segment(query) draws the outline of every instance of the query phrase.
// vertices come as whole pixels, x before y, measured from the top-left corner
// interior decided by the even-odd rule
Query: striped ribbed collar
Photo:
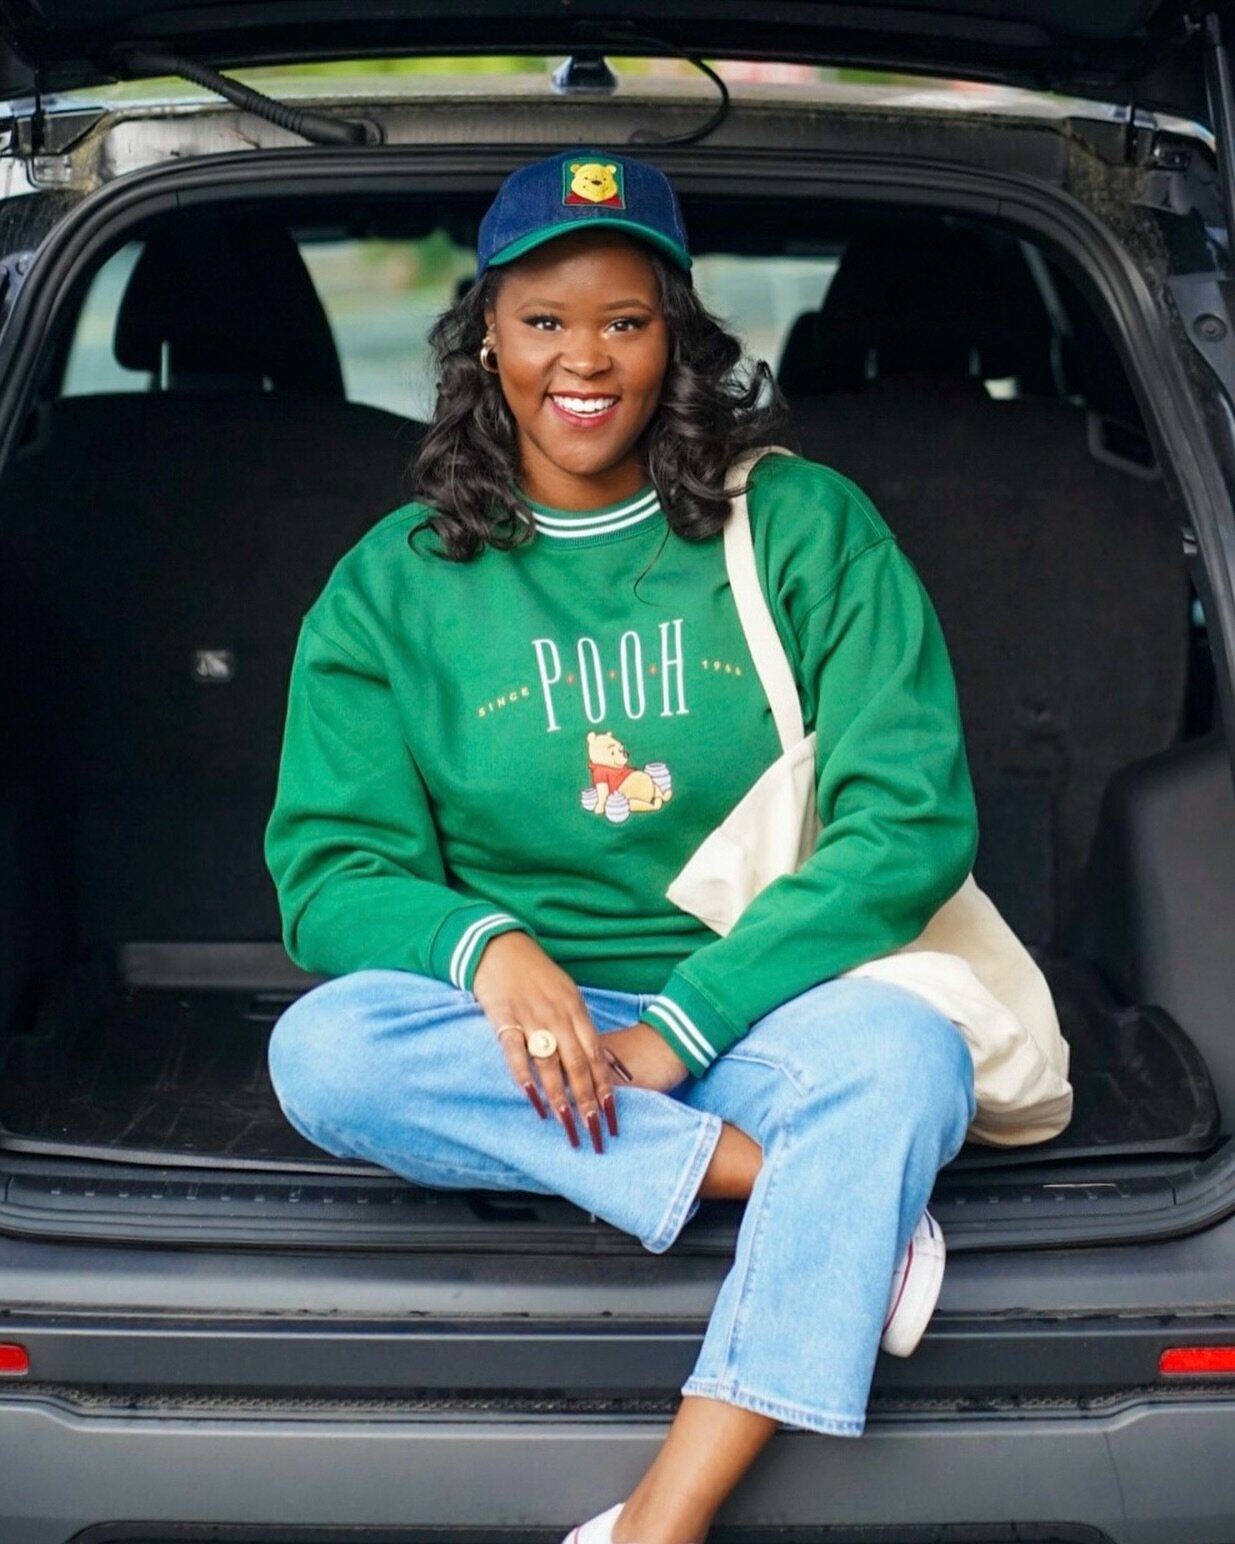
[[[662,510],[655,487],[649,483],[634,495],[611,505],[580,511],[563,510],[527,500],[537,531],[547,537],[570,542],[593,540],[623,533],[662,517]]]

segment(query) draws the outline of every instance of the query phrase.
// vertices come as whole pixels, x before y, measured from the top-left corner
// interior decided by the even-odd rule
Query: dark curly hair
[[[688,274],[649,248],[669,337],[669,359],[658,405],[642,441],[644,462],[672,530],[688,540],[703,540],[721,529],[729,512],[724,480],[729,465],[746,449],[786,439],[789,409],[765,362],[744,362],[741,344],[702,304]],[[535,530],[516,481],[518,434],[496,375],[481,367],[478,356],[485,333],[485,311],[492,303],[504,271],[492,268],[436,321],[428,337],[437,361],[438,391],[433,419],[407,474],[415,497],[435,511],[408,534],[409,543],[426,525],[434,530],[448,559],[469,560],[486,544],[506,550],[532,539]]]

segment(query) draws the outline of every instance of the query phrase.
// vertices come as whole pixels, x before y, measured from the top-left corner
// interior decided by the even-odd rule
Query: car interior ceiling
[[[285,213],[270,213],[167,218],[149,230],[119,307],[112,348],[121,365],[150,374],[150,391],[57,396],[72,322],[49,343],[42,391],[18,450],[0,472],[0,572],[12,576],[0,626],[0,680],[9,732],[1,789],[5,866],[24,904],[17,936],[0,941],[0,1134],[39,1147],[116,1155],[229,1153],[234,1162],[312,1165],[321,1157],[283,1123],[264,1076],[264,1031],[289,998],[311,983],[283,955],[275,895],[262,858],[297,627],[337,560],[378,518],[410,497],[403,476],[423,426],[346,398],[335,340]],[[940,615],[956,674],[982,829],[976,876],[1046,966],[1074,1052],[1078,1117],[1042,1155],[1192,1153],[1213,1144],[1221,1101],[1235,1107],[1235,1055],[1196,1005],[1176,1023],[1161,995],[1150,1000],[1093,913],[1132,905],[1095,879],[1093,852],[1109,867],[1142,808],[1127,769],[1178,765],[1195,782],[1199,746],[1211,781],[1214,736],[1183,740],[1193,642],[1178,509],[1155,465],[1127,372],[1079,277],[1003,229],[939,215],[828,210],[844,254],[819,308],[796,319],[776,367],[802,453],[835,466],[868,492],[919,571]],[[1231,840],[1219,781],[1205,818]],[[1016,394],[996,399],[985,382],[1012,378]]]

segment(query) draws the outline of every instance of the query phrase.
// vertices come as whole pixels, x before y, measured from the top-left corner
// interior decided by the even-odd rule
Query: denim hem
[[[665,1252],[676,1239],[692,1210],[696,1195],[719,1140],[723,1125],[721,1117],[700,1111],[702,1125],[693,1155],[672,1195],[656,1231],[641,1240],[645,1248],[654,1253]]]
[[[708,1398],[731,1404],[774,1419],[784,1424],[826,1435],[855,1438],[863,1434],[865,1426],[865,1413],[858,1417],[844,1416],[829,1412],[820,1412],[751,1392],[732,1383],[721,1384],[711,1380],[696,1379],[692,1377],[681,1388],[683,1396]]]

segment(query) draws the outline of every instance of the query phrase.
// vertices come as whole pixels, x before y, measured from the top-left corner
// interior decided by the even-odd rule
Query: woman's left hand
[[[612,1052],[630,1075],[631,1085],[663,1092],[669,1091],[685,1080],[689,1070],[658,1032],[643,1020],[629,1026],[603,1033],[600,1038],[602,1047]],[[622,1086],[625,1081],[618,1072],[614,1086]]]

